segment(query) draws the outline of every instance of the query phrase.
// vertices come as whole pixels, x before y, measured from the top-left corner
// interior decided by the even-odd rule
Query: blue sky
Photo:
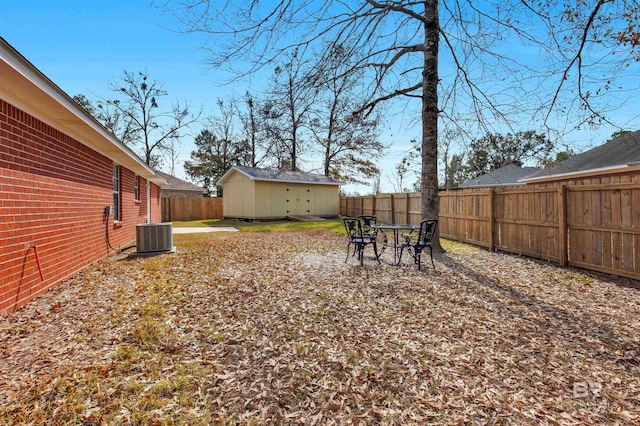
[[[12,1],[0,2],[0,35],[64,91],[70,95],[83,94],[90,99],[95,99],[94,93],[106,96],[110,94],[106,83],[119,77],[123,70],[135,71],[147,69],[150,77],[162,83],[168,95],[164,102],[170,103],[173,99],[190,101],[195,110],[202,106],[205,114],[212,114],[217,97],[224,98],[239,87],[220,85],[221,73],[214,74],[203,64],[206,54],[200,47],[203,38],[193,34],[180,34],[174,31],[176,24],[172,17],[152,7],[144,0],[121,1],[117,0],[107,2],[62,0],[58,1]],[[191,138],[185,137],[182,156],[187,160],[192,147]],[[180,169],[177,174],[184,177]]]
[[[204,63],[208,53],[199,47],[206,41],[202,35],[177,33],[178,26],[173,17],[154,7],[146,0],[113,0],[108,2],[69,0],[48,1],[32,0],[6,0],[0,3],[0,35],[69,95],[84,94],[91,99],[95,99],[94,94],[108,96],[107,82],[115,79],[124,71],[148,70],[150,77],[162,83],[168,93],[167,102],[177,99],[190,101],[195,108],[202,106],[206,116],[214,113],[216,99],[244,93],[248,86],[239,84],[224,86],[218,83],[229,77],[219,72],[213,73]],[[393,142],[388,155],[381,163],[384,173],[389,174],[407,148],[408,139],[420,135],[417,129],[400,129],[399,123],[387,123],[384,143]],[[607,140],[613,130],[608,126],[596,131],[575,136],[586,145],[597,145]],[[625,113],[632,112],[628,127],[639,126],[637,108],[633,101]],[[182,159],[187,160],[193,147],[191,137],[183,140]],[[384,175],[382,180],[383,190],[393,190]],[[176,174],[184,179],[184,173],[180,167]],[[252,82],[259,86],[259,78]],[[397,118],[405,123],[411,120]]]
[[[194,109],[203,107],[204,115],[211,115],[216,109],[216,99],[244,93],[248,86],[237,83],[228,85],[222,84],[230,76],[219,71],[212,72],[206,65],[207,52],[201,48],[205,40],[205,36],[194,34],[181,34],[173,17],[154,7],[144,0],[114,0],[107,2],[71,0],[43,1],[39,0],[11,1],[0,2],[0,35],[70,96],[83,93],[90,99],[95,99],[94,94],[108,96],[107,82],[118,78],[122,71],[148,70],[150,77],[162,83],[168,94],[166,102],[176,99],[190,101]],[[408,147],[398,144],[391,149],[383,167],[390,172]],[[191,137],[184,137],[181,163],[188,159],[193,146]],[[178,177],[185,178],[184,172],[180,166],[175,172]],[[262,81],[255,77],[252,82],[258,87]]]
[[[171,30],[175,25],[173,18],[150,6],[148,2],[139,0],[102,2],[86,1],[42,1],[26,0],[0,3],[0,34],[47,76],[71,96],[81,93],[92,99],[91,93],[109,94],[106,82],[115,79],[125,70],[135,71],[147,69],[151,78],[162,82],[169,98],[192,100],[194,105],[212,105],[216,98],[223,95],[233,88],[220,86],[215,83],[215,76],[209,72],[203,64],[205,53],[198,47],[201,42],[196,35],[183,35]]]

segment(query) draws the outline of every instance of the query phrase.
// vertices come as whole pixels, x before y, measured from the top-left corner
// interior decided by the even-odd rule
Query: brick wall
[[[121,166],[121,222],[114,224],[112,215],[107,226],[105,222],[104,207],[112,204],[112,161],[0,99],[0,315],[26,303],[77,271],[111,252],[106,242],[105,232],[108,225],[111,246],[118,248],[135,243],[135,224],[146,222],[146,179],[140,178],[140,200],[134,200],[135,173]],[[152,221],[160,221],[159,187],[152,184],[151,196]],[[44,281],[38,270],[34,246],[37,250]]]
[[[157,223],[162,221],[161,210],[161,189],[156,185],[152,183],[150,196],[151,200],[151,223]]]

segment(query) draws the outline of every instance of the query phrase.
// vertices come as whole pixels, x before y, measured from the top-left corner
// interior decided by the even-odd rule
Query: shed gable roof
[[[322,175],[309,173],[259,168],[254,168],[243,166],[233,166],[220,178],[217,184],[221,186],[231,173],[236,171],[246,176],[251,180],[262,181],[269,181],[291,183],[317,184],[322,185],[334,185],[338,186],[344,184],[329,177]]]
[[[638,166],[640,162],[640,130],[633,132],[624,134],[588,151],[571,157],[550,167],[545,168],[523,179],[522,182],[529,182],[568,178],[574,175],[592,172],[596,174],[617,171],[633,166]]]
[[[463,187],[485,187],[523,184],[519,180],[540,170],[540,168],[532,167],[521,167],[515,164],[511,163],[480,176],[474,179],[469,180],[460,185]]]

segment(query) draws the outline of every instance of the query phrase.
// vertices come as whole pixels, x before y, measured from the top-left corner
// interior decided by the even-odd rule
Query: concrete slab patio
[[[221,232],[235,232],[240,231],[234,227],[179,227],[175,227],[171,230],[173,234],[181,234],[198,233]]]

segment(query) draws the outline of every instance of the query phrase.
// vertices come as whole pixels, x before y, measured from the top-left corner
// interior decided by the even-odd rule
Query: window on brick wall
[[[114,164],[113,169],[113,213],[114,221],[118,221],[121,219],[120,208],[120,166]]]
[[[140,189],[139,191],[140,185],[140,177],[136,175],[135,177],[134,186],[134,199],[137,201],[141,200],[140,199]]]

